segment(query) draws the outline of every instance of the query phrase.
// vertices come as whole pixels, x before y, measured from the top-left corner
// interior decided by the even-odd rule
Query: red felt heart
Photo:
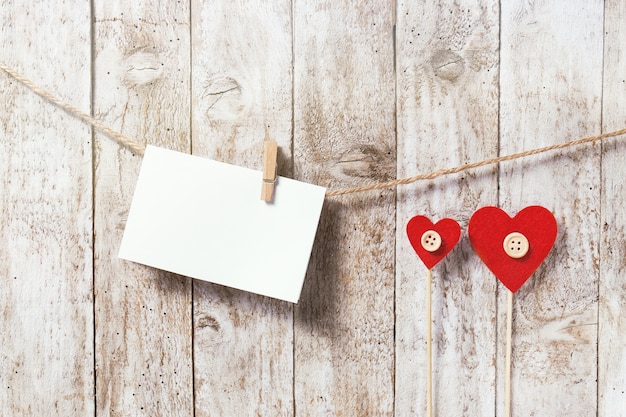
[[[557,225],[556,220],[551,212],[542,206],[530,206],[523,209],[513,218],[499,208],[490,206],[481,208],[474,213],[469,222],[468,231],[469,238],[474,250],[486,265],[509,290],[514,293],[523,285],[543,261],[553,246],[557,235]],[[515,247],[511,246],[505,250],[504,241],[513,232],[521,233],[527,240],[527,252],[522,256],[518,258],[511,257],[507,252],[514,254]]]
[[[408,238],[413,248],[428,269],[431,269],[449,253],[459,241],[461,230],[459,225],[454,219],[445,218],[434,224],[425,216],[418,215],[410,219],[406,228]],[[440,237],[439,247],[433,251],[426,250],[422,242],[422,238],[427,231],[435,231]]]

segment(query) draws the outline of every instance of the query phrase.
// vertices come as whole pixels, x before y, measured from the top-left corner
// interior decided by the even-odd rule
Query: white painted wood
[[[91,136],[89,127],[53,107],[1,72],[0,77],[0,295],[0,414],[8,416],[51,416],[94,415],[92,284],[91,179]],[[57,1],[52,8],[49,2],[34,1],[11,5],[5,4],[0,8],[0,59],[37,83],[88,114],[90,110],[90,27],[89,2]]]
[[[325,206],[301,300],[296,309],[295,334],[295,384],[296,414],[306,416],[389,416],[393,414],[394,350],[394,269],[395,194],[392,189],[330,200]],[[393,1],[375,2],[294,2],[294,149],[296,178],[332,187],[343,187],[395,177],[395,100],[393,26],[395,21]]]
[[[600,242],[600,256],[599,261],[600,271],[598,331],[598,416],[615,417],[622,416],[626,407],[626,324],[623,318],[626,313],[624,302],[626,298],[626,217],[624,211],[626,204],[626,188],[623,181],[626,176],[626,145],[623,138],[604,141],[602,145],[602,170]],[[607,0],[605,4],[604,37],[604,75],[602,103],[602,129],[606,132],[624,128],[626,124],[626,59],[626,3],[619,0]]]
[[[188,279],[117,260],[116,255],[141,159],[97,134],[93,161],[90,129],[0,73],[0,397],[0,415],[196,416],[423,415],[425,409],[424,268],[405,240],[405,223],[415,214],[459,219],[465,231],[471,212],[486,204],[499,204],[512,214],[529,204],[542,204],[556,213],[560,231],[553,253],[515,297],[513,337],[513,416],[622,416],[625,404],[624,257],[623,179],[626,175],[623,138],[512,163],[492,167],[388,191],[333,198],[326,203],[301,303],[297,306],[210,284],[192,285]],[[92,21],[90,2],[14,2],[0,9],[0,59],[88,114],[92,74],[94,115],[125,135],[163,146],[261,170],[264,139],[279,141],[279,174],[337,188],[427,171],[625,127],[626,90],[624,58],[626,5],[619,0],[507,1],[326,3],[282,0],[277,2],[186,1],[134,2],[94,0]],[[505,293],[462,236],[460,245],[433,271],[435,416],[503,415]],[[395,7],[398,15],[394,52]]]
[[[560,230],[554,249],[531,279],[516,294],[514,300],[512,386],[513,416],[546,415],[575,416],[595,416],[597,407],[596,357],[599,225],[600,173],[600,146],[596,145],[500,165],[500,205],[512,215],[529,204],[540,204],[554,212]],[[520,1],[502,2],[501,34],[500,153],[505,154],[595,134],[600,130],[602,79],[603,2],[581,0],[553,2],[532,2]],[[506,290],[501,287],[498,303],[499,323],[504,324]],[[502,415],[502,367],[498,369],[497,415]],[[503,356],[504,332],[500,326],[498,360]]]
[[[104,136],[97,135],[95,151],[95,291],[97,416],[189,416],[193,414],[191,284],[189,279],[120,260],[117,254],[141,159]],[[190,147],[189,102],[190,74],[189,5],[179,1],[148,2],[102,1],[94,1],[94,115],[129,137],[172,149],[189,152]]]
[[[499,10],[497,1],[445,2],[403,2],[398,3],[397,41],[398,129],[398,177],[404,177],[496,156],[498,141],[498,42]],[[473,253],[468,240],[463,235],[458,246],[439,264],[433,268],[434,412],[435,416],[494,416],[495,374],[495,301],[496,281]],[[497,204],[497,179],[495,167],[489,167],[426,183],[420,183],[398,189],[396,279],[396,416],[426,415],[425,287],[426,269],[410,246],[405,231],[408,220],[418,214],[426,215],[434,222],[446,217],[456,219],[465,231],[472,212],[481,206]]]
[[[287,1],[268,2],[264,1],[233,2],[228,0],[210,2],[194,0],[192,4],[193,60],[192,106],[193,148],[194,154],[259,170],[263,169],[263,147],[265,139],[278,141],[278,175],[292,176],[291,146],[292,128],[292,84],[291,3]],[[194,343],[196,416],[293,416],[293,309],[291,304],[197,280],[194,284]],[[241,254],[241,261],[245,262],[245,254]]]

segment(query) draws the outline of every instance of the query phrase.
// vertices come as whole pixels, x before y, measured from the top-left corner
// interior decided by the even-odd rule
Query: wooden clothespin
[[[264,159],[263,178],[261,194],[261,199],[267,202],[272,201],[276,181],[277,161],[277,150],[278,146],[276,141],[269,140],[264,142]]]

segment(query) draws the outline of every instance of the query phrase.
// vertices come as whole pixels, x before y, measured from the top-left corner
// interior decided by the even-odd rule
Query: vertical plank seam
[[[196,417],[196,396],[195,375],[196,371],[195,360],[195,286],[193,278],[187,278],[190,286],[190,304],[191,314],[190,318],[191,356],[191,371],[192,417]],[[189,107],[189,153],[193,155],[193,66],[193,23],[192,19],[194,2],[189,0],[189,13],[188,17],[189,27]]]
[[[92,342],[93,356],[92,360],[93,364],[93,416],[97,417],[97,411],[98,407],[97,398],[97,343],[96,310],[96,256],[95,252],[96,246],[95,238],[96,202],[96,155],[95,138],[96,134],[93,126],[90,125],[91,144],[91,225],[92,279],[91,285],[92,299]],[[94,1],[90,0],[89,5],[90,17],[89,15],[90,27],[90,32],[89,36],[90,44],[90,84],[89,91],[90,97],[89,101],[90,105],[89,114],[94,118],[95,100],[95,9]]]
[[[297,179],[295,169],[295,155],[294,157],[295,141],[295,17],[295,0],[291,0],[290,14],[291,42],[291,132],[290,149],[292,172],[293,177]],[[295,317],[295,311],[294,313],[294,319]]]
[[[502,42],[502,2],[498,0],[498,72],[497,76],[498,80],[498,99],[497,104],[498,108],[497,115],[497,146],[496,153],[499,157],[501,153],[501,112],[502,108],[501,95]],[[495,345],[494,372],[493,376],[494,384],[494,416],[498,416],[498,386],[499,382],[498,373],[498,360],[500,352],[499,337],[499,329],[500,325],[498,304],[500,288],[498,283],[495,288],[495,292],[494,296],[495,300],[495,316],[494,325]],[[500,169],[501,165],[499,162],[496,167],[496,183],[497,187],[496,198],[496,204],[500,207]]]
[[[290,9],[291,15],[291,134],[290,149],[292,172],[294,178],[297,179],[296,173],[295,156],[295,71],[295,0],[291,0],[291,5]],[[292,389],[291,393],[292,397],[292,416],[296,417],[297,413],[296,394],[296,332],[295,328],[296,318],[296,306],[294,305],[291,310],[292,322]]]
[[[397,237],[398,227],[398,217],[397,212],[399,204],[398,199],[397,186],[394,190],[395,197],[394,222],[395,225],[393,249],[394,268],[393,273],[393,346],[393,358],[392,365],[393,367],[391,392],[393,397],[392,406],[392,416],[396,416],[396,408],[397,398],[396,390],[397,368],[397,287],[398,280],[397,273],[397,253],[398,241]],[[397,28],[397,18],[398,0],[393,1],[392,21],[393,25],[392,32],[393,64],[394,90],[394,135],[395,149],[396,179],[398,176],[399,171],[398,158],[398,83],[397,60],[397,38],[396,34]]]
[[[602,250],[604,245],[602,232],[603,228],[603,220],[602,204],[599,204],[598,211],[599,220],[597,237],[598,241],[598,271],[596,309],[596,404],[596,417],[599,417],[600,405],[600,379],[601,375],[600,368],[600,317],[601,303],[600,303],[602,272]],[[604,92],[605,80],[606,44],[606,20],[607,2],[604,2],[603,13],[602,59],[601,76],[600,105],[600,133],[604,133]],[[600,202],[602,202],[605,193],[603,185],[603,165],[604,141],[600,141],[599,166]]]
[[[189,26],[189,89],[190,93],[189,98],[189,153],[193,155],[193,103],[193,56],[193,44],[194,46],[193,37],[193,23],[192,21],[194,1],[189,0],[189,14],[188,16]],[[193,349],[193,343],[192,345],[192,351]],[[195,406],[194,408],[194,414],[195,412]],[[193,294],[193,288],[192,291]]]

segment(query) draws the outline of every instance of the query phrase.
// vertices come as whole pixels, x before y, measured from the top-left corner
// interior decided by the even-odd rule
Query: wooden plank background
[[[434,396],[436,416],[503,416],[505,291],[472,251],[465,233],[470,215],[484,205],[498,205],[512,214],[533,203],[553,210],[560,226],[555,249],[515,298],[513,332],[513,416],[626,416],[626,325],[622,319],[626,294],[626,189],[626,145],[623,137],[393,189],[326,199],[300,303],[295,305],[171,274],[116,259],[141,160],[0,72],[0,412],[3,416],[423,416],[426,408],[424,299],[426,270],[410,248],[403,229],[415,214],[458,219],[464,230],[459,247],[435,268],[433,278]],[[626,6],[622,0],[565,0],[546,2],[479,0],[341,2],[193,0],[128,1],[64,1],[17,1],[0,9],[0,60],[65,100],[136,140],[260,170],[263,139],[280,142],[279,174],[335,189],[416,174],[626,127]]]

